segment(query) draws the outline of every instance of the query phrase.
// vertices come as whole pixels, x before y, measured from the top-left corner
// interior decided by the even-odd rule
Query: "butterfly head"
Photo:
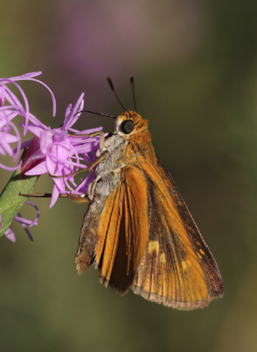
[[[124,137],[129,137],[130,135],[142,132],[148,129],[148,120],[143,119],[137,112],[131,111],[125,111],[116,118],[115,125],[115,129],[116,133]]]

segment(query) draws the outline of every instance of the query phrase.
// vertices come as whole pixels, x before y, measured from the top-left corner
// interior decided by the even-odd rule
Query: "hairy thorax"
[[[127,145],[128,141],[121,136],[114,134],[106,139],[104,148],[98,150],[95,157],[99,158],[102,154],[107,152],[106,156],[97,166],[95,171],[96,177],[92,184],[90,186],[88,190],[88,195],[90,199],[93,199],[97,202],[102,201],[109,195],[116,185],[119,180],[120,176],[120,171],[125,165],[123,160]]]

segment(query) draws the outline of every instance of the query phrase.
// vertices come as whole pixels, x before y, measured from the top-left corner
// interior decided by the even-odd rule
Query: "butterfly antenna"
[[[78,111],[75,115],[79,113],[85,112],[88,113],[95,114],[100,116],[104,116],[114,118],[116,118],[116,116],[113,116],[108,114],[100,113],[92,111],[86,110],[80,110],[82,111]]]
[[[130,84],[132,89],[133,99],[134,106],[136,113],[137,111],[135,96],[135,90],[134,79],[133,74],[130,78]]]
[[[129,109],[126,109],[120,100],[114,88],[113,82],[112,81],[110,77],[107,77],[107,80],[109,85],[115,96],[122,108],[130,114],[128,110]]]

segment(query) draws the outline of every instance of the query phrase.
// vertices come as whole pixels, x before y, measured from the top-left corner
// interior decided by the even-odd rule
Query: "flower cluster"
[[[83,93],[74,105],[69,105],[66,111],[63,123],[61,127],[52,129],[51,127],[45,125],[36,117],[30,112],[28,100],[23,90],[17,82],[23,80],[35,81],[45,86],[50,93],[53,103],[53,116],[55,115],[56,107],[55,97],[51,89],[42,82],[34,78],[42,72],[34,72],[15,77],[0,79],[0,154],[4,156],[8,155],[12,157],[15,163],[22,149],[24,149],[21,160],[18,164],[11,167],[0,163],[0,168],[11,171],[20,169],[20,177],[27,176],[39,176],[46,173],[51,175],[54,183],[50,208],[54,205],[57,200],[60,193],[81,195],[85,193],[89,182],[93,179],[93,171],[84,179],[80,179],[79,185],[75,182],[74,175],[78,170],[85,169],[95,160],[95,153],[99,146],[100,136],[90,137],[91,134],[102,130],[101,127],[89,130],[78,131],[72,127],[79,117],[84,105]],[[23,129],[24,136],[29,132],[33,134],[33,138],[22,143],[19,131],[13,121],[16,116],[23,116],[24,122],[20,125]],[[25,227],[27,233],[31,236],[26,226],[36,225],[36,221],[31,222],[21,217],[19,213],[13,218],[21,223]],[[7,85],[11,84],[15,85],[22,98],[22,103]],[[10,227],[5,233],[5,236],[14,241],[15,237]],[[2,226],[1,219],[0,220],[0,226]],[[14,144],[15,148],[10,147]]]

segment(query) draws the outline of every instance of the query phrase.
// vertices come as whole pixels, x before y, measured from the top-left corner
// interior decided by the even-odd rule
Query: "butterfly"
[[[106,138],[97,152],[97,156],[100,160],[95,169],[95,177],[88,190],[87,195],[89,205],[84,217],[76,256],[77,270],[80,275],[93,263],[100,273],[100,281],[105,287],[112,286],[118,294],[124,295],[131,288],[134,292],[151,301],[182,310],[190,310],[207,306],[212,299],[223,297],[223,283],[219,269],[214,258],[202,237],[183,199],[169,172],[155,153],[148,127],[148,121],[135,111],[126,110],[115,119],[115,131]]]

